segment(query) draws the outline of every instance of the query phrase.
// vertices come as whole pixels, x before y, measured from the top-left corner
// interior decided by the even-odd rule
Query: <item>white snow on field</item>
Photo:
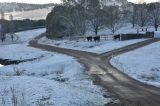
[[[0,45],[0,54],[1,52],[0,58],[14,60],[22,60],[26,59],[39,58],[35,60],[22,63],[16,65],[12,65],[0,67],[0,106],[11,106],[15,105],[17,100],[18,106],[77,106],[81,105],[86,106],[102,106],[108,102],[113,101],[110,97],[106,98],[102,97],[104,93],[109,96],[109,94],[100,87],[92,84],[92,78],[87,75],[83,66],[80,64],[73,58],[65,55],[43,51],[42,50],[29,47],[27,47],[28,43],[31,39],[44,32],[46,29],[37,29],[39,30],[34,30],[17,33],[18,38],[19,37],[18,41],[14,44]]]
[[[133,40],[121,41],[107,40],[103,40],[99,42],[87,42],[87,41],[83,39],[77,40],[61,40],[59,41],[47,39],[48,38],[44,37],[40,39],[39,42],[39,43],[44,44],[56,46],[63,48],[73,49],[78,50],[86,51],[100,54],[101,53],[102,53],[114,50],[115,49],[116,49],[129,45],[139,42],[146,40],[147,39],[139,39]]]
[[[28,44],[30,40],[31,40],[36,37],[36,36],[41,34],[45,32],[47,30],[44,28],[40,29],[37,29],[25,31],[16,33],[16,36],[17,34],[19,38],[19,42],[21,42],[23,44]]]
[[[15,92],[15,97],[17,98],[19,102],[18,105],[21,106],[65,106],[81,106],[79,105],[88,106],[100,106],[101,102],[104,102],[102,101],[97,101],[103,97],[98,96],[99,93],[95,87],[87,88],[73,86],[73,87],[68,83],[59,83],[54,81],[41,78],[29,77],[25,76],[13,77],[1,77],[0,79],[1,89],[5,91],[4,93],[7,106],[12,106],[12,103],[11,98]],[[87,83],[82,83],[86,86],[88,86]],[[11,92],[11,89],[14,89],[14,92]],[[2,99],[4,97],[3,95]],[[37,101],[34,100],[37,99]]]
[[[43,56],[43,55],[47,53],[46,52],[33,48],[25,46],[28,45],[29,41],[38,35],[39,35],[44,32],[45,32],[45,30],[43,27],[42,29],[38,29],[27,31],[25,31],[17,33],[16,34],[18,38],[18,40],[12,44],[13,43],[9,41],[5,41],[1,46],[0,44],[0,59],[4,59],[17,60],[22,60],[36,58]]]
[[[160,87],[160,42],[157,42],[142,48],[123,54],[119,56],[114,57],[111,61],[112,65],[113,65],[119,69],[120,70],[132,77],[146,83],[154,85]]]
[[[28,59],[37,58],[41,57],[46,54],[46,52],[36,49],[29,47],[24,46],[24,45],[17,44],[14,44],[10,45],[0,45],[0,59],[5,59],[20,60],[24,60]]]
[[[10,106],[9,103],[12,103],[11,100],[12,97],[10,89],[11,88],[13,87],[18,94],[16,93],[18,99],[19,99],[23,98],[21,96],[24,92],[26,100],[24,101],[27,101],[27,105],[34,106],[38,106],[35,104],[39,101],[46,104],[48,103],[52,106],[69,106],[90,105],[94,106],[103,105],[111,100],[110,99],[106,99],[102,96],[104,92],[103,93],[103,89],[98,87],[94,85],[92,85],[92,81],[90,77],[84,74],[84,69],[80,64],[76,62],[76,60],[64,55],[55,54],[51,54],[39,60],[34,60],[36,61],[22,63],[18,65],[14,65],[6,66],[0,68],[0,74],[1,76],[0,81],[1,89],[0,87],[0,92],[3,92],[3,90],[7,90],[7,94],[5,94],[4,98],[7,98],[6,101],[9,104],[6,106]],[[24,100],[19,100],[22,101]]]
[[[3,43],[0,39],[0,45],[4,45],[15,44],[28,45],[29,41],[31,40],[38,35],[40,35],[40,34],[45,32],[46,29],[44,28],[40,28],[42,29],[37,29],[20,32],[16,33],[15,32],[14,39],[12,42],[11,36],[7,34],[6,37],[5,43],[4,41]]]

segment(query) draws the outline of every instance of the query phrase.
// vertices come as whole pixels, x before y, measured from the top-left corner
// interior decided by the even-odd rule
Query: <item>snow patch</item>
[[[12,42],[12,39],[10,35],[8,34],[6,34],[6,38],[5,42],[2,42],[0,39],[0,45],[6,45],[15,44],[28,45],[29,41],[36,37],[37,36],[45,32],[47,30],[44,28],[40,28],[42,29],[37,29],[24,31],[15,33],[14,35],[14,39]]]
[[[126,53],[123,54],[115,57],[111,60],[111,64],[118,68],[118,69],[134,78],[143,82],[153,85],[158,86],[160,87],[160,60],[159,62],[160,56],[160,42],[157,42],[142,48]]]
[[[42,57],[45,53],[46,54],[47,53],[38,49],[30,48],[32,47],[27,47],[23,45],[15,44],[11,44],[13,45],[4,45],[2,46],[1,44],[0,49],[0,54],[1,52],[0,59],[18,60],[24,60],[29,59]]]

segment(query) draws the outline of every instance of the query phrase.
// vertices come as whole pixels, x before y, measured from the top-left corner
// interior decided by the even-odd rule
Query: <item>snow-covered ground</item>
[[[45,32],[47,30],[44,28],[40,28],[42,29],[37,29],[26,31],[16,33],[16,35],[18,35],[19,40],[18,41],[22,44],[28,45],[29,41],[36,37],[36,36],[41,34]]]
[[[44,32],[45,32],[45,29],[43,28],[41,29],[37,29],[28,31],[24,31],[22,32],[16,33],[16,35],[18,39],[16,41],[15,40],[13,45],[12,42],[10,39],[8,39],[0,45],[0,59],[4,59],[17,60],[23,60],[42,57],[46,54],[46,52],[41,50],[29,47],[27,47],[28,44],[30,40]]]
[[[42,29],[37,29],[25,31],[21,32],[15,33],[13,42],[11,38],[8,34],[5,41],[6,42],[2,42],[0,39],[0,45],[4,45],[15,44],[28,45],[29,41],[31,40],[38,35],[39,35],[44,32],[45,32],[46,29],[44,28],[40,28]]]
[[[47,39],[48,38],[44,37],[40,39],[39,42],[39,43],[44,44],[56,46],[63,48],[65,48],[79,50],[91,52],[98,53],[98,54],[110,51],[116,49],[132,44],[146,40],[147,39],[139,39],[133,40],[121,41],[107,40],[103,40],[99,42],[89,42],[83,39],[75,40],[61,40],[59,41]]]
[[[119,56],[114,57],[111,61],[112,65],[113,65],[123,72],[136,79],[146,83],[160,87],[160,42],[157,42],[142,48],[126,53]]]
[[[102,97],[104,93],[109,96],[109,94],[100,87],[92,84],[92,78],[87,75],[83,66],[77,62],[74,58],[64,55],[56,53],[53,53],[32,48],[27,46],[29,41],[34,37],[45,31],[45,29],[40,29],[38,30],[34,30],[17,33],[18,38],[19,37],[18,41],[13,44],[8,43],[8,45],[0,45],[0,54],[1,52],[0,58],[13,60],[17,60],[39,58],[35,60],[22,63],[15,65],[4,66],[0,68],[0,106],[11,106],[17,102],[19,106],[46,106],[81,106],[79,105],[86,106],[101,106],[113,100],[110,97],[106,98]]]
[[[106,99],[102,96],[104,92],[102,88],[99,87],[92,84],[92,80],[89,76],[85,75],[84,68],[72,58],[64,55],[54,54],[49,54],[44,57],[38,60],[36,60],[31,62],[27,62],[16,65],[5,66],[0,68],[0,74],[1,76],[0,81],[1,89],[0,87],[0,92],[6,91],[3,97],[8,105],[6,106],[11,106],[8,104],[12,103],[11,98],[12,100],[12,95],[11,88],[15,90],[16,96],[18,100],[23,102],[24,101],[29,105],[32,106],[39,106],[36,102],[41,102],[46,104],[50,104],[52,106],[69,106],[90,105],[94,106],[103,105],[111,100],[109,99],[111,98]],[[21,95],[25,95],[25,100],[20,100],[23,98],[22,97]]]
[[[5,59],[20,60],[24,60],[28,59],[37,58],[44,56],[46,53],[46,52],[36,49],[29,47],[24,46],[24,45],[17,44],[14,44],[10,45],[0,45],[0,59]]]

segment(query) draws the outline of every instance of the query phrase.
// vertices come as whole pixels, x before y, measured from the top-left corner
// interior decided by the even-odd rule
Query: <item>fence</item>
[[[113,35],[98,35],[100,36],[100,40],[113,40]],[[75,37],[70,37],[70,40],[77,40],[82,39],[87,40],[87,36],[73,36]],[[92,37],[94,37],[93,35]]]

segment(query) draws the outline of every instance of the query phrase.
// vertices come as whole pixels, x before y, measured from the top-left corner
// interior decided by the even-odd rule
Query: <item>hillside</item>
[[[29,19],[33,20],[46,19],[47,13],[48,15],[49,11],[50,13],[53,7],[50,7],[46,8],[38,9],[26,11],[20,11],[16,12],[15,10],[15,12],[11,12],[5,13],[5,19],[7,19],[8,20],[10,15],[12,14],[14,19],[14,20],[18,20]]]
[[[12,14],[14,19],[16,20],[31,19],[33,20],[46,19],[47,14],[50,12],[51,12],[52,8],[56,5],[54,4],[42,4],[44,5],[38,4],[34,4],[18,3],[0,3],[0,10],[4,11],[5,13],[5,19],[7,19],[8,20],[10,15]],[[120,6],[126,3],[128,3],[127,0],[105,0],[105,4],[103,5],[118,5]],[[103,2],[104,2],[104,0],[100,0]]]
[[[129,2],[126,0],[100,0],[104,3],[106,3],[103,5],[119,5],[120,6]]]
[[[41,9],[54,6],[56,4],[43,4],[45,5],[37,4],[33,4],[19,3],[0,3],[0,10],[6,12],[22,11],[27,11],[32,10]]]

